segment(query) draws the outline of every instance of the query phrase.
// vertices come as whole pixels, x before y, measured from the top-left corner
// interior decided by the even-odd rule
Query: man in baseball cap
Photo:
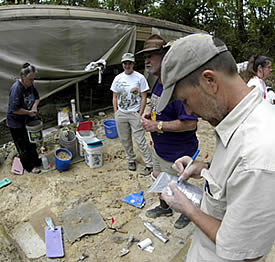
[[[175,42],[165,56],[162,63],[162,76],[164,87],[163,95],[160,100],[159,110],[165,107],[169,100],[174,96],[182,101],[188,113],[193,113],[207,121],[215,127],[216,141],[216,150],[210,164],[197,160],[186,170],[184,169],[192,158],[186,156],[177,160],[174,166],[183,180],[187,180],[189,177],[205,179],[204,193],[200,209],[195,207],[192,203],[178,188],[176,184],[170,185],[172,196],[162,194],[163,199],[174,209],[187,215],[197,226],[187,257],[187,262],[210,261],[261,261],[271,248],[275,238],[275,190],[275,147],[275,122],[269,120],[274,118],[275,112],[271,104],[265,102],[257,88],[250,89],[237,72],[235,60],[222,41],[210,35],[204,34],[194,34],[180,39]]]

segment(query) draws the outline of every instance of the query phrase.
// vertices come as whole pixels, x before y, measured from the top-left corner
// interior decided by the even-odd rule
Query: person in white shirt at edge
[[[175,41],[163,59],[161,72],[164,89],[158,105],[158,111],[162,111],[171,98],[180,99],[183,103],[187,113],[195,115],[207,121],[215,127],[216,141],[216,150],[210,164],[196,159],[188,170],[184,170],[191,159],[188,155],[176,160],[174,166],[180,176],[184,181],[191,177],[199,179],[203,177],[205,181],[204,192],[200,208],[196,207],[178,188],[176,184],[169,185],[173,195],[162,193],[162,197],[171,208],[188,216],[197,227],[192,239],[192,243],[187,255],[187,262],[262,261],[273,245],[275,238],[275,146],[275,121],[270,121],[275,115],[275,109],[271,104],[264,101],[258,88],[250,89],[237,72],[235,60],[223,42],[219,39],[207,34],[193,34]]]
[[[271,104],[275,105],[275,93],[272,89],[272,88],[267,86],[267,96]]]
[[[268,78],[272,73],[272,59],[268,57],[264,56],[253,56],[249,59],[247,69],[247,76],[249,80],[247,84],[250,88],[256,87],[256,88],[260,89],[263,98],[273,104],[273,100],[269,98],[266,84],[264,80]]]
[[[113,91],[113,97],[112,101],[119,138],[124,148],[128,162],[128,168],[131,172],[136,170],[136,155],[133,148],[132,135],[134,136],[135,140],[146,166],[141,172],[142,173],[150,174],[153,169],[152,157],[151,150],[145,136],[145,132],[141,123],[141,116],[143,113],[146,105],[147,93],[149,86],[144,76],[138,72],[134,71],[135,56],[131,53],[125,53],[121,60],[124,71],[115,77],[111,86],[111,91]]]

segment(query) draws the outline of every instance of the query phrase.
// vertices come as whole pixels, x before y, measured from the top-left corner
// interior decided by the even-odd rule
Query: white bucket
[[[85,143],[89,143],[89,140],[93,139],[95,136],[94,132],[90,131],[76,131],[76,135],[78,143],[78,147],[79,155],[82,157],[84,157],[84,154],[85,150],[84,145]]]
[[[42,121],[38,120],[34,120],[26,124],[26,127],[28,135],[29,140],[31,143],[35,143],[43,140],[43,136],[42,131],[43,124]]]
[[[101,167],[103,163],[102,152],[102,147],[103,145],[101,140],[99,140],[97,141],[92,143],[86,144],[84,141],[84,145],[85,151],[84,156],[86,164],[91,168],[94,168]]]
[[[84,157],[84,151],[85,153],[84,145],[84,141],[80,138],[77,136],[78,147],[79,155],[82,157]]]

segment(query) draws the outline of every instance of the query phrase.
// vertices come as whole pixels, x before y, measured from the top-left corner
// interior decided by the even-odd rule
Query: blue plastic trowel
[[[133,193],[127,196],[123,201],[124,202],[131,205],[136,207],[141,208],[144,206],[145,202],[144,197],[142,196],[144,192],[145,191],[141,191],[138,193]]]

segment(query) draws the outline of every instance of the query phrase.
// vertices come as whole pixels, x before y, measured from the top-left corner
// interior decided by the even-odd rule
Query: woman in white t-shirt
[[[121,62],[124,71],[115,77],[110,90],[113,91],[113,106],[118,133],[120,141],[124,147],[128,163],[128,168],[131,172],[136,170],[136,154],[133,147],[132,136],[134,137],[142,158],[146,165],[143,171],[142,169],[140,174],[149,175],[153,169],[153,165],[151,151],[145,137],[145,131],[141,123],[141,115],[143,114],[146,104],[147,92],[149,88],[148,84],[144,76],[138,72],[134,70],[135,56],[131,53],[125,53],[122,57]]]
[[[252,56],[249,60],[247,69],[248,73],[248,77],[249,81],[248,81],[247,85],[252,88],[253,87],[259,88],[260,92],[261,90],[262,96],[263,98],[269,100],[268,97],[267,92],[267,88],[265,83],[264,80],[270,76],[272,72],[272,59],[268,57],[264,56]]]

